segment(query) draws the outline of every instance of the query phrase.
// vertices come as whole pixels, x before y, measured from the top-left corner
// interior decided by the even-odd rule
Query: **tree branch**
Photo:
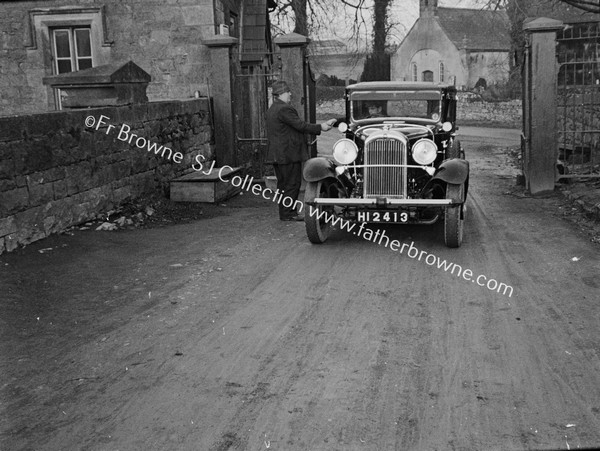
[[[597,1],[591,0],[561,0],[562,2],[570,5],[585,11],[598,14],[600,13],[600,2],[596,0]]]

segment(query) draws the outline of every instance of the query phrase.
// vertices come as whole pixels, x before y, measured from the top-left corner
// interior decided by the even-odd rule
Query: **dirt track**
[[[352,235],[338,231],[324,246],[309,245],[302,224],[276,221],[276,205],[247,194],[228,202],[214,217],[169,227],[117,232],[80,231],[71,236],[56,236],[0,258],[0,372],[0,450],[370,450],[480,450],[561,449],[600,446],[600,249],[554,214],[556,199],[523,198],[506,163],[502,130],[498,136],[470,129],[462,139],[473,168],[465,240],[461,249],[446,249],[440,227],[384,227],[388,237],[400,240],[513,287],[512,298]]]

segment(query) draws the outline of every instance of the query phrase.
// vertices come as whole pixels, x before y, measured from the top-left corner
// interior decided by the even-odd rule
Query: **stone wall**
[[[23,116],[0,117],[0,253],[11,250],[95,217],[100,213],[143,194],[166,188],[170,179],[192,171],[195,156],[201,154],[208,160],[213,158],[212,131],[208,100],[203,98],[195,100],[146,103],[140,105],[53,112]],[[95,125],[91,124],[90,116],[94,118]],[[103,124],[98,125],[101,115]]]
[[[467,98],[462,98],[459,92],[459,99],[457,107],[458,123],[469,124],[479,124],[483,125],[490,124],[513,128],[521,128],[522,124],[522,103],[520,99],[498,102],[487,102],[479,99],[475,100],[471,100]]]
[[[489,125],[493,125],[514,128],[520,128],[522,123],[522,104],[521,100],[515,100],[500,102],[487,102],[479,100],[473,100],[466,98],[462,98],[459,92],[459,100],[457,108],[458,112],[458,124],[467,124],[472,125],[481,124],[482,126]],[[340,117],[345,115],[345,106],[343,98],[336,100],[330,100],[318,101],[317,106],[317,114],[324,116],[331,116]]]

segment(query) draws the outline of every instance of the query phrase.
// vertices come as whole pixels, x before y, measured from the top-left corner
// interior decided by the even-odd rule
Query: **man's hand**
[[[323,131],[327,131],[330,130],[337,121],[336,119],[329,119],[329,120],[321,124],[321,127]]]

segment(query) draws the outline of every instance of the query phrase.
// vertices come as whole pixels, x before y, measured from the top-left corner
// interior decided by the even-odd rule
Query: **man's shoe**
[[[282,221],[304,221],[304,217],[300,215],[297,215],[289,217],[281,218],[279,219]]]

